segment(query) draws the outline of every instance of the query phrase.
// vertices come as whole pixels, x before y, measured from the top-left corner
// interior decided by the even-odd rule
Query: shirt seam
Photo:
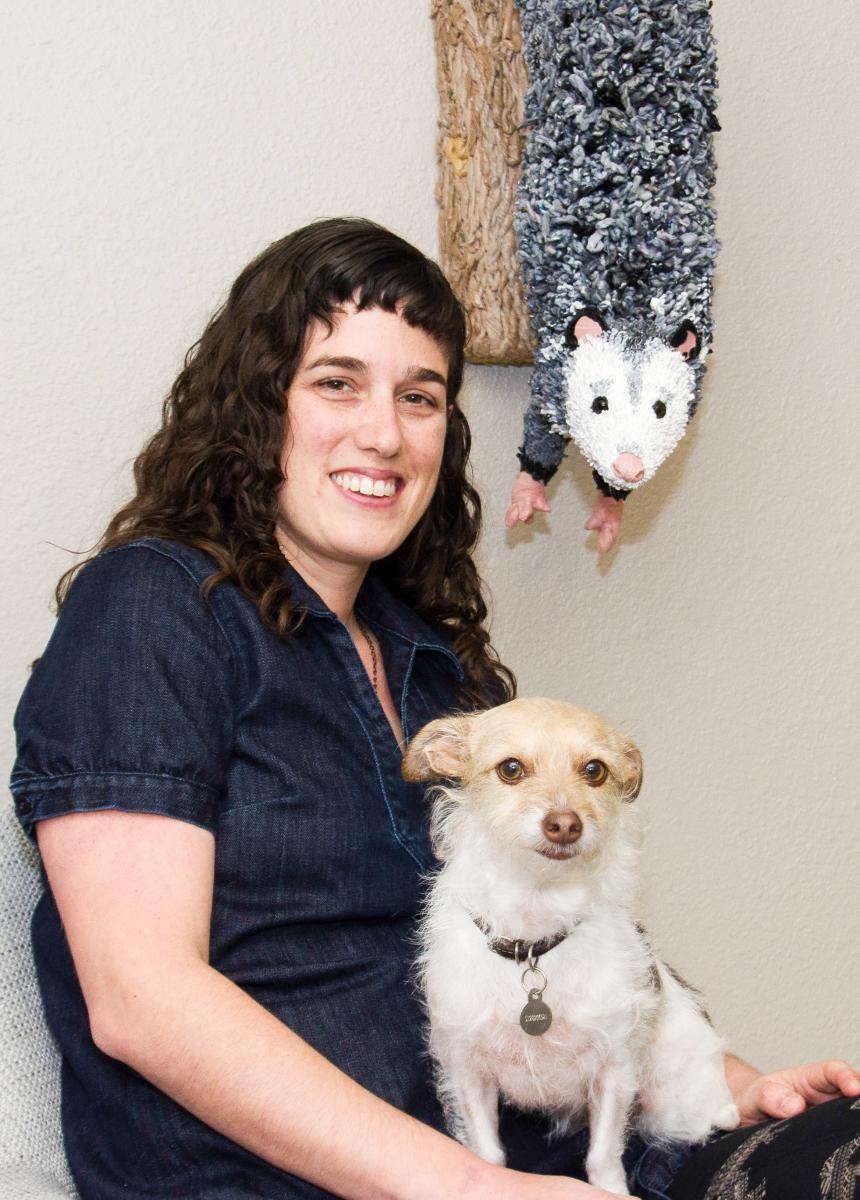
[[[205,579],[198,580],[195,574],[187,564],[164,547],[142,539],[138,539],[112,548],[105,552],[105,556],[126,550],[136,548],[150,551],[172,562],[183,571],[194,584],[197,597],[202,602],[200,589]],[[234,647],[223,621],[207,598],[205,605],[206,610],[211,616],[227,646],[231,664],[231,671],[235,685],[239,683],[238,667]],[[205,578],[217,573],[217,568],[213,562],[213,568]]]
[[[415,657],[417,652],[417,648],[414,644],[405,673],[401,697],[401,725],[405,740],[409,741],[410,733],[410,723],[408,719],[407,702],[407,695],[411,682],[411,678]]]
[[[220,789],[206,782],[167,772],[128,771],[118,770],[101,771],[91,770],[82,770],[54,774],[43,772],[28,774],[17,779],[13,778],[10,782],[10,791],[16,795],[37,786],[40,781],[59,781],[83,778],[96,778],[115,779],[120,778],[166,780],[182,783],[187,786],[202,788],[216,796],[220,795]]]
[[[397,820],[390,803],[384,777],[375,746],[358,709],[347,696],[347,703],[358,721],[370,747],[383,799],[389,818],[390,825],[396,841],[423,871],[424,865],[408,844],[401,836],[397,824]]]

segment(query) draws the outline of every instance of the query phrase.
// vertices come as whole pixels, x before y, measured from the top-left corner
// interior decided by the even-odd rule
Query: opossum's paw
[[[524,471],[517,476],[512,491],[512,501],[505,515],[505,526],[511,530],[520,522],[530,524],[536,511],[550,512],[551,508],[546,497],[545,485]]]
[[[731,1130],[736,1128],[740,1123],[740,1114],[736,1105],[732,1103],[724,1106],[718,1110],[713,1119],[713,1127],[720,1130]]]
[[[598,530],[598,549],[601,554],[608,553],[614,545],[622,522],[624,509],[624,501],[613,499],[598,492],[591,514],[583,527],[587,530]]]

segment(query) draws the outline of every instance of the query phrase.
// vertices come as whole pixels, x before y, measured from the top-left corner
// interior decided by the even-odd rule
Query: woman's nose
[[[385,458],[393,457],[401,447],[402,435],[396,399],[389,395],[370,396],[367,401],[361,408],[355,434],[356,443],[359,449],[374,452]]]

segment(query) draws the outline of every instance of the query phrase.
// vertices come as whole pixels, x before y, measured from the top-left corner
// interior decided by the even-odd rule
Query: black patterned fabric
[[[842,1098],[814,1107],[795,1117],[738,1130],[725,1135],[698,1151],[676,1176],[667,1193],[669,1200],[860,1200],[860,1099]]]

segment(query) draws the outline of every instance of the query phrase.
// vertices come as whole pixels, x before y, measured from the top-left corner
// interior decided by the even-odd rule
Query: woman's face
[[[358,311],[349,303],[334,320],[331,332],[319,321],[311,325],[306,349],[287,394],[287,429],[281,463],[285,481],[279,493],[278,538],[288,557],[313,575],[345,564],[364,568],[394,551],[405,540],[430,503],[439,475],[447,424],[446,395],[447,355],[435,340],[394,313],[375,308]]]

